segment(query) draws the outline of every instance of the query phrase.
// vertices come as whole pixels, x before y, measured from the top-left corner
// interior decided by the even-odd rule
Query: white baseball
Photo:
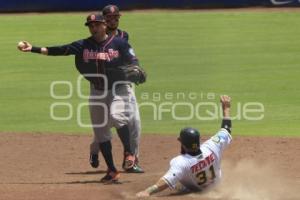
[[[19,50],[20,49],[21,50],[26,47],[26,44],[22,41],[20,41],[17,46]]]

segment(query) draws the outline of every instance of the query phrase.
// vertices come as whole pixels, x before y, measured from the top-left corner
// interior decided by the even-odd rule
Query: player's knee
[[[128,124],[128,122],[129,122],[127,117],[123,114],[119,113],[112,113],[110,116],[111,121],[114,127],[118,128],[123,127],[123,126]]]

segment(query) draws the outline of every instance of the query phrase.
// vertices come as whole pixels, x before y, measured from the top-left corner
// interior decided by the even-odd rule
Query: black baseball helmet
[[[119,13],[119,8],[115,5],[108,5],[104,7],[102,11],[103,16],[112,15],[117,16],[121,16],[120,11]]]
[[[190,127],[185,127],[187,128],[184,128],[180,131],[180,135],[178,139],[181,143],[183,145],[189,150],[194,151],[198,151],[200,146],[200,134],[198,130]]]

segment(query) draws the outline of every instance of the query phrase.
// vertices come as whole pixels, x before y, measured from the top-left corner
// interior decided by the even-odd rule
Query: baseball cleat
[[[98,154],[90,154],[90,159],[89,160],[90,164],[93,168],[97,168],[99,165]]]
[[[127,170],[130,169],[134,166],[135,162],[135,156],[130,154],[126,154],[125,160],[124,163],[123,167],[124,165],[123,169]]]
[[[132,168],[128,169],[125,169],[125,172],[130,173],[144,173],[144,171],[139,165],[135,163]]]
[[[120,173],[118,172],[116,172],[108,170],[107,173],[100,181],[102,183],[108,184],[113,183],[117,183],[120,177]]]

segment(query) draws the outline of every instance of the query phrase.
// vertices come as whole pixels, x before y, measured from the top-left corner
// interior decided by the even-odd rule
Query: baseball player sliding
[[[90,14],[87,18],[85,25],[89,28],[91,36],[85,39],[79,40],[66,45],[49,47],[39,47],[33,46],[28,42],[23,42],[18,47],[21,51],[26,52],[40,53],[40,54],[56,56],[63,55],[75,55],[75,62],[77,70],[90,82],[90,113],[94,131],[94,140],[98,143],[101,152],[107,165],[107,173],[100,181],[104,183],[115,182],[120,178],[120,174],[114,165],[112,152],[111,135],[110,129],[114,127],[118,130],[118,134],[124,146],[125,156],[124,168],[130,170],[135,164],[135,154],[131,144],[131,134],[128,126],[134,112],[135,103],[132,97],[133,94],[130,82],[138,84],[144,83],[146,79],[146,74],[141,68],[132,48],[126,40],[113,36],[108,36],[106,32],[106,23],[104,17],[99,14]]]
[[[202,144],[200,146],[200,134],[195,128],[185,128],[181,130],[178,140],[181,144],[181,155],[178,156],[172,159],[170,163],[170,167],[167,173],[157,181],[157,183],[138,193],[137,194],[138,197],[147,197],[153,194],[164,190],[169,187],[170,189],[180,188],[185,191],[199,191],[213,185],[219,181],[221,177],[221,167],[220,167],[223,151],[230,143],[232,139],[231,134],[230,105],[230,96],[221,96],[221,101],[223,112],[223,119],[221,129],[218,133]]]
[[[130,94],[133,107],[132,106],[133,111],[131,120],[129,120],[128,127],[130,134],[131,143],[135,159],[135,163],[133,167],[129,169],[125,169],[125,163],[126,153],[124,148],[124,155],[123,162],[122,166],[125,171],[131,173],[143,173],[144,171],[140,166],[138,162],[139,150],[139,146],[141,131],[141,124],[139,110],[136,99],[135,95],[134,90],[130,90],[131,94]],[[107,34],[113,36],[121,38],[128,42],[129,36],[127,32],[122,30],[118,29],[120,16],[119,8],[115,5],[108,5],[103,8],[102,13],[104,17],[107,24],[107,28],[106,30]],[[99,165],[99,160],[98,156],[99,148],[99,144],[95,136],[90,146],[90,165],[96,169]],[[94,132],[96,133],[101,130],[94,128]],[[118,128],[116,133],[121,134],[119,130]]]

